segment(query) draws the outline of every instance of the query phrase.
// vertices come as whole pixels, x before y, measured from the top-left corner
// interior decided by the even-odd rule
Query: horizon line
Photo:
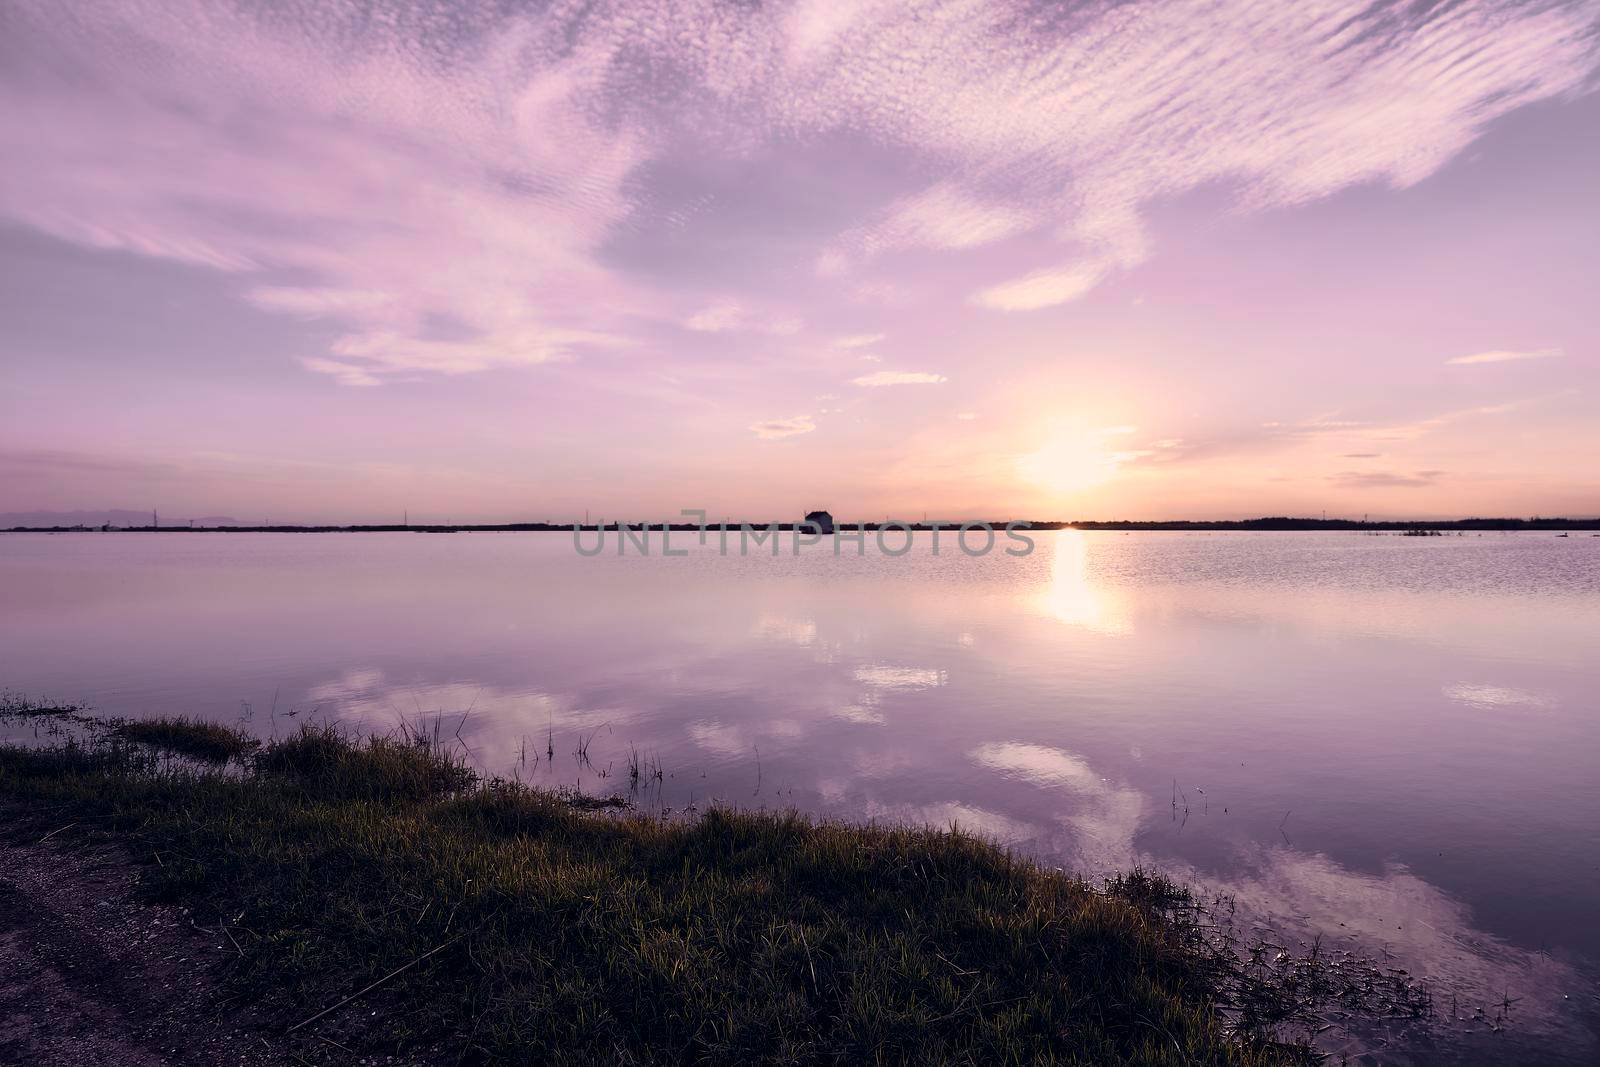
[[[1284,529],[1383,529],[1450,526],[1485,529],[1600,524],[1600,515],[1532,516],[1477,515],[1456,517],[1360,518],[1272,515],[1241,518],[1207,519],[1179,518],[1149,519],[984,519],[973,517],[958,519],[830,519],[833,529],[873,530],[886,527],[925,531],[958,529],[962,524],[1000,529],[1010,526],[1038,530],[1081,529],[1208,529],[1247,528]],[[806,519],[757,521],[726,518],[701,523],[646,519],[576,520],[527,520],[503,522],[412,521],[394,522],[246,522],[226,516],[206,516],[229,521],[196,526],[192,518],[176,524],[155,522],[147,524],[81,521],[69,524],[5,526],[0,532],[191,532],[214,531],[261,532],[281,531],[338,532],[429,530],[485,531],[592,531],[625,529],[669,529],[674,532],[741,528],[789,530],[806,525]]]

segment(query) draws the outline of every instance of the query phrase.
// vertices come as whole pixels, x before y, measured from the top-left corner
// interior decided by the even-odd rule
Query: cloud
[[[0,449],[0,468],[7,468],[20,473],[31,473],[35,471],[54,477],[64,474],[89,473],[106,473],[116,475],[146,477],[170,477],[181,469],[175,465],[118,455],[39,449],[17,450]]]
[[[818,257],[817,273],[824,277],[836,276],[886,251],[907,248],[939,250],[966,250],[995,242],[1038,226],[1042,220],[1040,213],[976,195],[951,181],[940,181],[922,191],[895,201],[874,221],[845,233]]]
[[[979,418],[978,413],[970,412],[960,412],[955,415],[955,418],[959,421],[973,421]]]
[[[1456,357],[1445,361],[1447,365],[1474,365],[1561,357],[1564,353],[1559,347],[1534,350],[1494,350]]]
[[[1033,310],[1067,303],[1084,295],[1098,284],[1105,274],[1105,269],[1097,265],[1083,265],[1069,268],[1044,270],[979,291],[970,299],[977,305],[1004,311]]]
[[[1410,475],[1392,472],[1369,472],[1347,471],[1330,476],[1330,481],[1343,488],[1373,489],[1396,488],[1420,488],[1432,486],[1446,472],[1435,470],[1417,471]]]
[[[871,346],[882,341],[886,335],[882,333],[868,333],[841,337],[834,341],[834,346],[841,349],[857,349]]]
[[[760,438],[766,440],[779,439],[813,432],[816,428],[814,419],[806,414],[789,418],[769,420],[751,425],[750,429]]]
[[[697,312],[683,323],[685,328],[699,332],[753,331],[777,335],[787,335],[799,332],[804,325],[798,317],[786,315],[762,316],[752,313],[737,302],[723,301],[711,305]]]
[[[1034,215],[1007,205],[985,202],[948,182],[942,182],[919,194],[902,200],[892,207],[879,232],[879,239],[903,245],[936,249],[964,249],[988,244],[1016,234],[1037,223]]]
[[[301,360],[302,365],[314,372],[333,376],[341,385],[352,386],[373,386],[381,384],[381,380],[358,364],[342,362],[323,358],[308,357]]]
[[[1339,412],[1329,412],[1295,422],[1275,420],[1262,423],[1259,430],[1238,432],[1205,439],[1186,440],[1157,453],[1151,462],[1184,463],[1299,446],[1331,439],[1354,451],[1341,453],[1341,458],[1376,459],[1394,446],[1415,441],[1464,422],[1501,416],[1575,394],[1573,389],[1488,405],[1456,409],[1403,421],[1373,420],[1339,418]],[[1356,479],[1367,472],[1347,471],[1330,477],[1334,479]]]
[[[889,308],[903,308],[911,305],[916,300],[916,293],[912,288],[899,282],[877,279],[856,284],[849,292],[849,298],[858,303]]]
[[[392,307],[396,302],[395,294],[371,291],[261,286],[250,291],[246,296],[259,307],[310,317],[362,314]]]
[[[1003,211],[1015,207],[1047,219],[1056,237],[1098,269],[991,296],[997,305],[1016,310],[1063,302],[1149,254],[1144,205],[1200,187],[1225,186],[1244,210],[1263,210],[1309,202],[1362,182],[1408,187],[1432,174],[1498,116],[1535,100],[1580,92],[1596,60],[1593,3],[1417,5],[1349,0],[1296,4],[1246,0],[1210,4],[1088,3],[1025,20],[1014,4],[958,1],[905,7],[871,6],[828,37],[827,47],[809,53],[808,65],[775,82],[759,47],[729,47],[708,64],[726,93],[762,99],[787,125],[829,126],[841,119],[943,163],[947,172],[932,197],[956,203],[951,231],[917,229],[918,201],[900,201],[870,236],[891,240],[921,234],[928,244],[983,243],[1027,225]],[[987,224],[982,204],[996,211]]]
[[[862,387],[874,388],[904,385],[925,384],[941,384],[946,382],[947,378],[941,374],[922,372],[880,371],[852,379],[853,384]]]
[[[329,351],[343,363],[307,364],[350,384],[433,371],[458,373],[561,359],[597,339],[610,340],[618,308],[641,308],[649,301],[598,263],[595,252],[635,203],[623,181],[646,154],[643,136],[630,124],[601,124],[593,114],[594,93],[605,79],[605,57],[557,45],[535,19],[479,23],[467,38],[425,32],[421,9],[398,9],[382,22],[365,19],[358,5],[337,2],[282,11],[203,3],[93,6],[73,13],[24,1],[9,52],[29,58],[0,65],[0,153],[31,161],[0,178],[0,216],[72,242],[249,275],[245,298],[267,310],[332,320],[343,327]],[[430,337],[430,324],[443,319],[463,324],[471,342],[442,342]]]
[[[240,276],[240,293],[270,311],[334,321],[342,331],[327,354],[377,380],[543,363],[626,341],[641,321],[678,321],[672,299],[615,256],[614,238],[669,219],[678,204],[654,163],[715,152],[734,162],[753,144],[818,154],[845,135],[905,166],[883,168],[875,208],[802,253],[833,278],[892,247],[968,252],[1034,230],[1060,245],[1034,272],[976,287],[972,303],[1009,312],[1065,304],[1149,256],[1146,205],[1201,188],[1224,189],[1242,211],[1303,204],[1363,182],[1405,187],[1426,179],[1499,117],[1530,102],[1582,92],[1596,63],[1595,0],[1417,5],[1396,0],[1219,0],[1215,3],[1093,2],[1036,10],[1000,0],[726,6],[713,0],[607,0],[508,13],[492,7],[440,19],[436,4],[399,0],[378,20],[357,0],[262,6],[183,0],[165,4],[61,5],[49,0],[13,0],[0,53],[0,154],[28,162],[0,174],[0,218],[82,245],[177,261]],[[901,305],[914,296],[904,281],[849,277],[844,295],[873,304]],[[440,317],[465,325],[469,340],[438,340],[428,329]],[[800,321],[786,316],[743,327],[793,333]],[[699,313],[694,328],[732,328],[726,315]],[[778,214],[755,190],[752,215]]]
[[[725,302],[702,309],[685,321],[684,326],[690,330],[702,332],[722,332],[738,328],[743,321],[744,315],[742,308],[737,303]]]

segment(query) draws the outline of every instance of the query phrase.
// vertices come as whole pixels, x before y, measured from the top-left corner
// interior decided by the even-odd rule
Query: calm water
[[[1088,874],[1143,863],[1235,896],[1246,910],[1292,936],[1321,929],[1436,980],[1444,1016],[1454,993],[1462,1019],[1427,1037],[1396,1033],[1381,1062],[1595,1062],[1600,927],[1600,537],[1527,534],[1414,539],[1347,534],[1064,533],[1043,535],[1032,557],[931,555],[925,539],[908,557],[785,557],[579,558],[566,534],[0,535],[0,687],[87,703],[108,714],[198,713],[279,734],[312,717],[381,729],[442,715],[485,769],[602,793],[625,791],[629,748],[659,758],[667,774],[645,802],[677,809],[714,800],[891,820],[954,821]],[[1504,1033],[1467,1019],[1480,1004],[1496,1015],[1504,997],[1517,998]]]

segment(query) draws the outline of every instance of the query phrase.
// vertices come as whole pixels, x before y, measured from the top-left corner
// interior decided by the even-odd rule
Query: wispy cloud
[[[921,199],[898,201],[866,241],[972,246],[1020,231],[1037,215],[1088,269],[1050,268],[1013,293],[1002,285],[981,291],[977,302],[1019,311],[1064,302],[1149,254],[1143,206],[1184,191],[1227,182],[1242,208],[1257,210],[1303,203],[1358,183],[1414,184],[1435,171],[1496,117],[1533,100],[1580,91],[1595,60],[1593,3],[1413,5],[1355,0],[1284,4],[1269,0],[1235,0],[1214,4],[1090,3],[1027,21],[1022,35],[1015,4],[954,1],[917,6],[869,5],[834,30],[787,79],[775,83],[759,48],[730,47],[710,63],[725,91],[765,99],[782,119],[806,125],[827,124],[839,118],[950,162],[957,169]],[[920,207],[951,204],[949,228],[919,225]],[[795,74],[812,76],[794,93]]]
[[[783,314],[773,315],[756,313],[735,301],[722,301],[701,309],[684,321],[685,328],[699,332],[718,333],[732,331],[746,331],[778,335],[787,335],[799,332],[804,325],[797,316]]]
[[[1405,445],[1464,422],[1497,418],[1574,394],[1569,390],[1546,395],[1526,397],[1500,403],[1452,410],[1408,419],[1357,419],[1344,417],[1340,411],[1330,411],[1296,421],[1275,420],[1263,423],[1258,430],[1173,442],[1170,448],[1159,442],[1153,454],[1140,459],[1161,464],[1203,461],[1225,456],[1262,452],[1332,442],[1351,451],[1338,453],[1344,459],[1377,459]],[[1366,476],[1368,472],[1346,471],[1330,477],[1354,484],[1354,479]],[[1387,473],[1379,472],[1373,486],[1405,484],[1391,480]],[[1397,478],[1418,478],[1443,474],[1423,471]]]
[[[361,365],[316,357],[308,357],[301,360],[303,366],[314,372],[333,376],[341,385],[363,387],[381,385],[381,380]]]
[[[1564,353],[1559,347],[1531,350],[1493,350],[1455,357],[1445,361],[1447,365],[1474,365],[1561,357]]]
[[[699,332],[722,332],[738,328],[743,321],[744,315],[743,309],[735,302],[723,302],[700,310],[684,321],[685,328]]]
[[[14,0],[0,73],[0,154],[21,161],[0,178],[0,217],[82,245],[174,260],[241,275],[240,291],[261,308],[335,322],[342,330],[321,370],[347,381],[351,365],[373,380],[551,362],[632,337],[640,321],[684,322],[681,303],[614,256],[613,238],[668,219],[651,163],[722,149],[732,160],[758,142],[815,152],[845,134],[908,164],[870,209],[804,245],[842,294],[879,305],[904,304],[915,285],[858,276],[862,264],[893,248],[971,252],[1037,230],[1059,245],[1019,278],[989,263],[965,283],[978,306],[1017,312],[1067,303],[1149,256],[1145,206],[1200,188],[1226,188],[1244,211],[1306,203],[1361,182],[1407,187],[1432,174],[1497,118],[1529,102],[1580,92],[1596,63],[1595,0],[1431,5],[1362,0],[1222,0],[1210,4],[1094,1],[1040,12],[1003,0],[728,6],[709,0],[607,0],[511,14],[475,10],[445,21],[423,0],[397,3],[379,20],[358,0],[261,8],[217,2],[64,6],[49,0]],[[794,316],[756,317],[713,305],[686,320],[692,330],[758,329],[778,336],[800,328]],[[442,316],[465,325],[468,339],[437,340],[427,325]],[[782,209],[753,202],[752,216]]]
[[[398,302],[395,294],[375,291],[322,288],[303,288],[276,286],[260,286],[248,292],[247,298],[261,308],[311,317],[331,317],[366,314],[392,307]]]
[[[1330,476],[1330,481],[1343,488],[1370,489],[1401,488],[1422,488],[1433,486],[1446,472],[1437,470],[1425,470],[1409,474],[1385,471],[1346,471]]]
[[[878,218],[841,236],[818,257],[818,273],[825,277],[837,275],[888,250],[914,248],[949,251],[975,248],[1010,237],[1042,224],[1042,213],[972,193],[951,181],[941,181],[926,189],[893,202]]]
[[[813,432],[817,428],[814,419],[806,414],[783,419],[770,420],[754,424],[749,428],[758,437],[765,440],[779,439]]]
[[[1006,311],[1032,310],[1067,303],[1082,296],[1094,288],[1105,274],[1104,268],[1097,265],[1082,265],[1077,267],[1039,271],[1021,278],[984,289],[973,295],[972,302],[981,306]]]
[[[593,96],[606,75],[603,56],[560,47],[527,19],[481,23],[465,38],[421,32],[425,21],[404,10],[379,23],[348,1],[272,12],[190,0],[167,5],[97,5],[72,12],[26,1],[18,24],[30,61],[7,64],[0,82],[0,153],[31,159],[27,168],[8,167],[0,188],[0,214],[70,241],[255,275],[248,299],[269,310],[334,319],[347,329],[332,348],[342,363],[307,364],[349,383],[426,371],[461,372],[551,360],[608,335],[615,318],[598,309],[639,306],[640,295],[598,263],[594,250],[634,206],[623,180],[645,156],[644,139],[631,124],[600,124],[593,118]],[[431,340],[427,323],[441,316],[466,325],[470,344]],[[273,277],[312,278],[311,284],[273,284]]]
[[[853,384],[862,387],[874,388],[907,385],[932,384],[941,384],[947,381],[946,377],[937,373],[894,371],[881,371],[852,379]]]

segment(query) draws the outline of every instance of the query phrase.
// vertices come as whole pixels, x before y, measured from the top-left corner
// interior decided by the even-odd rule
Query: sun
[[[1023,479],[1051,493],[1065,495],[1082,492],[1099,486],[1110,480],[1131,453],[1107,447],[1111,437],[1132,432],[1132,427],[1088,428],[1080,423],[1063,421],[1054,424],[1048,429],[1041,447],[1018,458],[1018,472]]]

